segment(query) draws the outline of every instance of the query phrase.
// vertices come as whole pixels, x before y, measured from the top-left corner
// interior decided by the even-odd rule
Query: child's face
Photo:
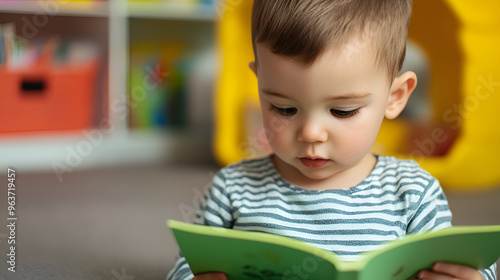
[[[375,53],[369,45],[355,40],[342,49],[328,51],[309,66],[305,66],[291,59],[274,54],[263,45],[257,43],[258,69],[251,63],[251,68],[256,72],[264,125],[269,143],[275,154],[274,161],[277,169],[285,179],[296,184],[308,185],[332,180],[349,184],[363,180],[369,173],[373,167],[375,160],[370,150],[376,138],[390,100],[390,92],[391,84],[388,80],[386,72],[381,70],[375,62]],[[340,178],[346,175],[350,178]]]

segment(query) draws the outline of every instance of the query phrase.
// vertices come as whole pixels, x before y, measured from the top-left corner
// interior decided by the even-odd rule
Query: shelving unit
[[[37,16],[39,21],[46,19],[47,24],[40,26],[34,25],[38,28],[36,36],[44,36],[52,34],[88,39],[98,43],[103,50],[102,66],[100,70],[100,86],[95,94],[97,98],[94,127],[85,130],[31,133],[0,134],[0,170],[6,170],[7,165],[24,170],[47,171],[63,174],[78,168],[94,168],[102,166],[120,164],[148,163],[183,160],[204,160],[210,157],[211,117],[211,96],[213,88],[213,77],[215,70],[214,29],[216,18],[215,6],[205,5],[141,2],[127,2],[123,0],[115,0],[92,2],[65,2],[47,1],[54,6],[41,7],[42,1],[0,1],[0,23],[15,22],[18,29],[24,27],[21,25]],[[191,87],[189,93],[191,112],[188,117],[190,124],[186,129],[169,129],[135,130],[130,128],[128,122],[128,90],[130,44],[142,40],[154,39],[161,43],[172,34],[181,34],[197,62],[196,67],[197,79]]]

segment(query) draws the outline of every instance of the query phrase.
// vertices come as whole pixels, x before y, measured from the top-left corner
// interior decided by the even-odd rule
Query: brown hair
[[[252,42],[255,53],[257,43],[262,43],[275,54],[291,57],[306,65],[310,64],[329,47],[339,47],[345,45],[355,35],[370,35],[377,50],[376,62],[387,70],[390,81],[395,78],[402,66],[405,54],[407,34],[412,8],[412,0],[254,0],[252,12]]]

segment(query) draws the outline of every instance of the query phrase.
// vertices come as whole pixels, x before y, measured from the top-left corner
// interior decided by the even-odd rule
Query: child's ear
[[[388,106],[385,113],[385,117],[388,119],[394,119],[403,111],[410,96],[417,84],[417,77],[415,73],[411,71],[408,71],[395,78],[391,86]]]
[[[249,63],[249,67],[255,74],[256,76],[257,74],[256,64],[255,61],[253,61]]]

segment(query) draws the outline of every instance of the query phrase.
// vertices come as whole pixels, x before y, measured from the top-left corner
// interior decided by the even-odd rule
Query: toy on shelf
[[[129,89],[130,127],[136,129],[145,129],[171,127],[180,128],[186,126],[187,120],[186,113],[187,83],[187,79],[189,71],[192,67],[192,62],[183,53],[184,48],[182,44],[178,43],[173,43],[162,45],[163,46],[152,44],[137,44],[131,46],[130,55],[130,87]]]
[[[429,57],[432,76],[429,89],[434,121],[417,131],[406,120],[384,121],[373,152],[415,159],[427,170],[441,181],[443,187],[464,190],[485,189],[500,185],[500,173],[497,169],[500,164],[500,131],[497,127],[500,121],[500,53],[497,49],[500,44],[500,17],[496,14],[500,7],[500,2],[491,0],[479,4],[465,1],[440,0],[436,1],[414,1],[414,11],[408,37],[421,47]],[[248,63],[254,60],[251,41],[250,22],[252,1],[242,1],[235,5],[227,6],[218,26],[218,44],[221,54],[220,59],[221,71],[217,83],[215,106],[216,115],[215,154],[221,164],[228,164],[246,157],[258,156],[268,152],[260,142],[260,129],[253,129],[255,134],[251,135],[243,127],[249,123],[256,123],[247,116],[258,116],[255,110],[259,104],[256,78],[248,67]]]

